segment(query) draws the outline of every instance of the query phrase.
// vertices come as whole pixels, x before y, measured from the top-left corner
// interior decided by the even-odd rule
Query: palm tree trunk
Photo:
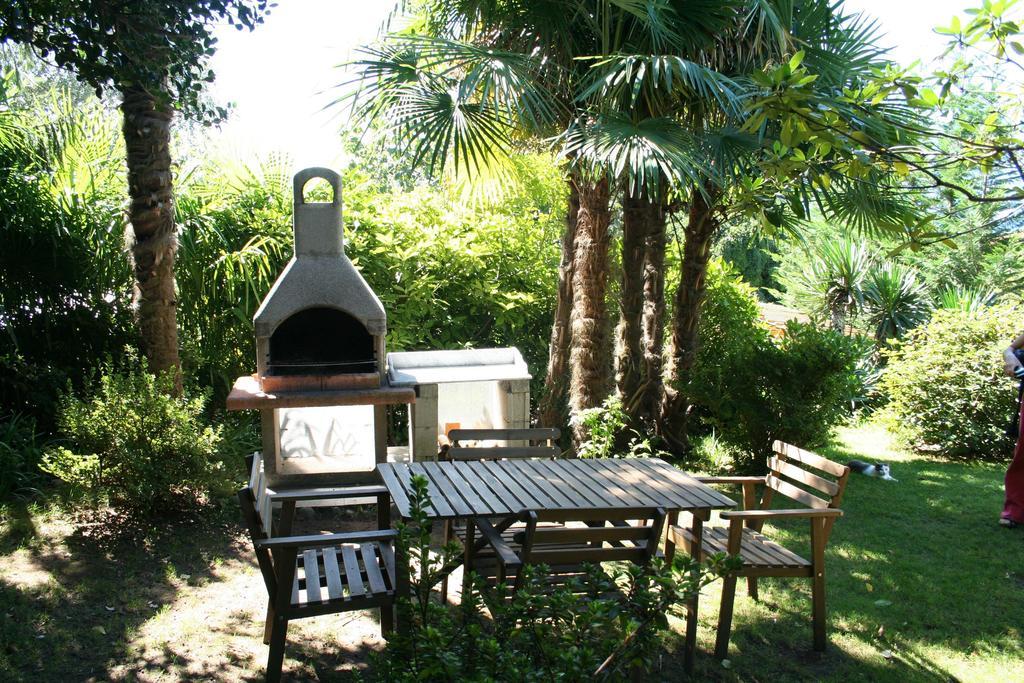
[[[684,450],[688,447],[687,434],[687,419],[690,407],[686,392],[680,389],[695,361],[699,343],[698,328],[701,307],[706,291],[706,274],[711,252],[712,241],[719,224],[714,212],[718,192],[708,185],[704,194],[693,188],[685,236],[681,280],[674,299],[674,317],[672,323],[672,348],[669,372],[669,386],[666,390],[658,427],[661,434],[675,450]]]
[[[134,232],[131,251],[136,281],[135,301],[142,346],[151,371],[158,373],[169,371],[173,373],[176,393],[181,393],[181,378],[176,319],[176,290],[174,272],[177,238],[174,222],[174,206],[170,150],[170,129],[173,113],[167,105],[158,101],[144,88],[129,86],[122,89],[123,133],[126,145],[130,202],[129,217]]]
[[[654,417],[660,400],[663,342],[661,326],[664,310],[664,276],[665,212],[661,203],[645,197],[632,197],[624,191],[621,300],[616,367],[617,390],[622,399],[624,408],[636,428],[642,420]]]
[[[565,231],[562,240],[562,253],[559,267],[557,297],[549,349],[549,356],[543,394],[538,406],[538,420],[540,425],[552,427],[565,425],[567,418],[566,402],[567,384],[567,373],[571,335],[570,316],[573,304],[573,266],[575,255],[576,226],[580,203],[576,180],[572,178],[569,183],[569,192]]]
[[[598,181],[578,180],[579,205],[575,243],[572,285],[573,289],[573,304],[570,320],[571,324],[569,402],[573,425],[574,445],[578,446],[584,437],[582,426],[577,419],[581,411],[598,406],[607,396],[610,384],[611,355],[606,296],[610,268],[609,255],[610,194],[608,180],[602,179]]]
[[[665,299],[664,295],[665,285],[666,229],[667,210],[664,204],[651,207],[650,222],[646,237],[643,270],[643,309],[641,321],[641,348],[643,352],[642,384],[640,388],[638,407],[640,414],[647,419],[653,420],[657,418],[663,396],[664,335]]]
[[[647,212],[648,201],[644,198],[630,195],[627,188],[622,197],[623,220],[622,237],[622,271],[619,319],[617,330],[616,387],[626,412],[632,417],[635,398],[642,381],[642,368],[641,332],[643,309],[643,269],[646,233],[648,229]]]

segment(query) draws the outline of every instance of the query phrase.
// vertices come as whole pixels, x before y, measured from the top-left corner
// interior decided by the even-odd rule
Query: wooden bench
[[[526,512],[521,517],[523,526],[514,533],[514,546],[485,519],[474,520],[476,528],[493,552],[489,555],[478,555],[470,560],[467,571],[473,571],[486,580],[503,583],[514,576],[513,590],[523,588],[522,568],[528,565],[545,565],[549,573],[542,578],[544,587],[552,589],[585,577],[585,565],[599,565],[605,562],[630,562],[642,566],[648,564],[656,554],[664,531],[667,514],[663,508],[631,509],[616,508],[568,511]]]
[[[843,514],[839,508],[849,475],[849,468],[809,451],[776,440],[773,445],[774,456],[768,459],[769,473],[762,477],[698,477],[699,481],[708,484],[740,484],[743,489],[743,509],[719,513],[725,524],[704,526],[702,535],[680,526],[670,526],[668,541],[671,545],[678,543],[702,559],[717,552],[739,556],[743,566],[724,579],[715,653],[719,659],[727,657],[737,576],[747,577],[749,595],[757,600],[757,578],[763,576],[812,578],[813,626],[814,650],[824,650],[826,643],[824,550],[835,520]],[[807,518],[810,526],[810,559],[806,559],[775,542],[761,532],[765,521]],[[770,509],[775,495],[789,499],[801,507],[786,509]],[[758,504],[755,486],[763,486],[763,493]],[[695,617],[687,630],[697,627]]]
[[[438,456],[439,460],[460,461],[473,461],[519,459],[556,459],[563,453],[557,443],[561,431],[556,428],[523,428],[518,429],[452,429],[448,433],[450,445],[442,448]],[[443,540],[445,544],[456,538],[465,546],[466,540],[466,527],[464,523],[448,519],[443,527]],[[503,531],[506,543],[516,545],[513,537],[522,527],[518,525]],[[442,596],[447,597],[448,581],[446,576],[441,585]],[[483,561],[494,551],[486,546],[481,552]],[[478,445],[480,441],[491,445]]]

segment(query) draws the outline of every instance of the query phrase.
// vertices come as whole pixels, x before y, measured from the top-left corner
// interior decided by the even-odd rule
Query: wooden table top
[[[426,514],[433,519],[512,516],[525,511],[551,511],[605,508],[663,508],[669,511],[704,510],[734,507],[734,501],[660,459],[589,459],[458,461],[378,464],[377,469],[402,517],[410,517],[411,476],[419,474],[428,478],[431,505]]]

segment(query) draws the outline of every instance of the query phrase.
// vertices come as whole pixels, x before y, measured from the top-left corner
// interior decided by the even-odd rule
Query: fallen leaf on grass
[[[727,659],[723,659],[722,661],[721,659],[721,666],[726,669],[730,669],[731,667],[731,660]]]
[[[104,627],[98,625],[93,627],[92,628],[91,630],[101,635],[106,635],[106,631]]]
[[[879,607],[885,607],[889,606],[893,604],[891,601],[883,599],[879,599],[874,602],[875,605]]]

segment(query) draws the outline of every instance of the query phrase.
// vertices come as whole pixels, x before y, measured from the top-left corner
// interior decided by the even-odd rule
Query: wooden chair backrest
[[[262,455],[259,451],[245,457],[249,474],[249,482],[248,487],[252,490],[255,500],[255,508],[262,524],[264,532],[269,536],[271,534],[272,502],[267,492],[267,487],[262,460]]]
[[[841,503],[850,472],[849,467],[835,462],[810,451],[776,440],[773,444],[774,455],[768,459],[769,472],[765,479],[765,487],[761,502],[761,509],[769,509],[773,495],[777,493],[806,507],[815,509],[838,508]],[[826,540],[834,522],[833,517],[826,522],[825,536]]]
[[[561,450],[557,443],[560,436],[560,430],[556,428],[529,428],[525,429],[453,429],[447,434],[451,444],[444,456],[450,460],[492,460],[520,458],[553,459],[561,456]],[[504,442],[504,445],[490,446],[463,446],[466,441],[491,441]]]
[[[645,509],[602,509],[542,512],[529,512],[525,514],[526,528],[523,534],[521,561],[525,564],[544,564],[548,566],[587,563],[596,564],[611,561],[628,561],[638,564],[647,564],[657,551],[667,515],[663,508]],[[559,522],[558,526],[538,527],[538,522]],[[571,522],[583,522],[586,526],[571,526]],[[632,526],[627,520],[636,521]]]
[[[268,538],[260,513],[257,508],[257,499],[251,486],[247,486],[238,491],[238,497],[247,528],[254,547],[258,563],[268,591],[268,595],[272,596],[276,594],[277,582],[273,555],[268,549],[259,547],[256,542]]]

